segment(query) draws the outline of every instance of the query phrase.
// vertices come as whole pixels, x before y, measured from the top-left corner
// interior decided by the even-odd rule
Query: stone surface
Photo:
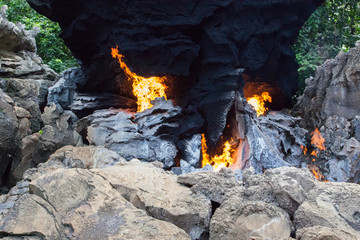
[[[25,26],[20,23],[15,24],[6,20],[6,12],[7,6],[3,5],[1,8],[0,23],[0,77],[12,77],[26,79],[34,79],[53,80],[57,78],[57,74],[46,65],[42,63],[42,60],[36,54],[36,45],[35,36],[40,31],[37,27],[29,31],[25,30]]]
[[[258,237],[261,239],[287,239],[290,237],[291,229],[291,222],[287,213],[281,209],[266,203],[262,202],[243,201],[243,199],[235,196],[224,201],[220,207],[215,212],[211,220],[210,227],[210,239],[217,240],[230,239],[228,240],[237,239],[250,239],[253,237]]]
[[[152,218],[146,212],[135,207],[127,201],[103,178],[87,170],[77,169],[60,169],[51,172],[40,177],[30,183],[30,194],[25,194],[17,200],[14,206],[0,221],[0,230],[7,235],[38,237],[45,239],[167,239],[190,239],[186,233],[172,224]]]
[[[296,239],[299,240],[350,240],[358,240],[360,239],[360,235],[354,235],[344,231],[337,229],[318,226],[314,226],[316,227],[305,228],[298,230],[296,234]]]
[[[76,116],[71,112],[65,111],[58,105],[53,104],[45,109],[42,115],[42,119],[45,125],[39,132],[27,136],[21,139],[20,148],[20,159],[13,163],[10,174],[12,181],[20,180],[22,178],[22,174],[29,168],[34,167],[38,164],[46,161],[50,155],[58,149],[66,145],[82,146],[82,137],[74,130],[75,126]]]
[[[180,139],[197,130],[193,125],[182,125],[183,117],[185,114],[179,106],[173,106],[173,103],[162,98],[159,98],[153,101],[154,106],[134,115],[128,112],[121,110],[109,110],[97,111],[87,118],[93,119],[90,125],[87,129],[88,134],[87,138],[90,144],[98,146],[104,146],[120,154],[127,160],[135,158],[145,161],[159,161],[163,162],[165,167],[169,168],[175,165],[175,158],[178,151],[176,145]],[[199,165],[194,160],[193,162],[197,166]]]
[[[101,170],[92,170],[92,172],[101,176],[109,182],[121,195],[135,206],[148,212],[149,215],[158,219],[170,222],[183,229],[187,232],[192,239],[201,239],[207,232],[210,219],[211,209],[210,201],[203,195],[199,193],[194,193],[189,189],[177,183],[177,177],[170,173],[139,161],[132,161],[128,164],[120,167],[108,168]]]
[[[360,224],[359,220],[360,216],[359,208],[360,204],[360,187],[358,184],[346,183],[321,183],[307,194],[306,200],[303,202],[295,213],[294,222],[297,229],[300,229],[315,226],[320,226],[339,229],[355,235],[360,235]]]
[[[110,48],[118,46],[131,70],[142,77],[170,75],[169,85],[174,84],[173,91],[180,93],[173,99],[185,108],[192,105],[199,109],[206,121],[205,127],[210,147],[216,145],[226,125],[226,119],[234,100],[236,90],[241,89],[243,84],[241,74],[244,68],[246,74],[251,80],[261,79],[279,87],[281,92],[288,100],[297,88],[297,67],[295,63],[295,56],[291,48],[303,23],[323,0],[298,0],[289,2],[284,0],[273,1],[251,0],[238,1],[232,0],[221,1],[217,0],[211,1],[201,0],[197,2],[186,0],[169,5],[164,0],[138,1],[132,3],[94,0],[72,5],[72,1],[28,0],[29,4],[40,13],[59,23],[63,31],[62,37],[76,57],[82,61],[82,66],[87,82],[79,89],[121,92],[121,84],[114,79],[120,79],[120,83],[127,81],[121,72],[118,63],[110,56]]]

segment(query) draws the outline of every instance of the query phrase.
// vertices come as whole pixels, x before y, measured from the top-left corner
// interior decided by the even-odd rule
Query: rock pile
[[[150,163],[145,163],[138,160],[126,161],[113,151],[100,147],[78,147],[66,146],[55,152],[47,162],[25,172],[23,179],[6,195],[2,195],[0,201],[0,228],[1,236],[15,236],[19,238],[38,239],[159,239],[289,239],[324,239],[322,238],[349,240],[360,239],[359,209],[360,195],[360,185],[348,183],[326,183],[318,182],[307,169],[284,167],[268,170],[263,174],[255,174],[253,167],[243,172],[243,181],[237,181],[232,171],[225,168],[218,172],[199,172],[177,176]]]

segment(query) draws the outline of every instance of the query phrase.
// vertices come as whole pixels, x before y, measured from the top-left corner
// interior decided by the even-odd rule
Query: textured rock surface
[[[9,22],[6,18],[6,12],[7,6],[2,6],[0,17],[0,77],[13,77],[27,79],[34,79],[53,80],[57,78],[57,74],[46,65],[43,64],[41,59],[36,54],[36,44],[35,37],[39,30],[37,27],[30,31],[26,31],[24,26],[20,23],[16,24]]]
[[[22,174],[29,168],[34,167],[39,163],[47,161],[48,157],[59,148],[68,145],[80,146],[83,144],[81,136],[74,130],[75,126],[74,125],[76,117],[72,112],[62,110],[60,106],[53,104],[45,109],[42,115],[42,119],[45,125],[40,132],[24,137],[21,141],[20,148],[20,159],[12,164],[10,175],[15,180],[19,180],[22,178]]]
[[[314,226],[316,227],[305,228],[298,230],[296,234],[297,238],[295,239],[300,240],[325,240],[323,239],[330,240],[359,240],[360,236],[357,236],[343,231],[338,229],[324,227],[318,226]]]
[[[359,236],[360,232],[360,221],[359,223],[360,215],[359,209],[360,203],[360,187],[358,184],[346,183],[322,183],[308,193],[305,201],[299,207],[295,214],[294,220],[297,229],[315,226],[321,226],[339,229],[352,234]]]
[[[286,212],[279,208],[263,202],[243,202],[243,199],[235,196],[230,198],[223,202],[221,206],[216,211],[211,220],[210,229],[210,239],[216,240],[246,239],[251,239],[251,237],[258,237],[261,239],[287,239],[290,237],[291,229],[291,222]]]
[[[186,231],[192,239],[199,239],[207,234],[211,211],[211,206],[210,202],[204,195],[194,193],[189,189],[177,183],[177,177],[174,175],[159,168],[154,167],[149,164],[142,163],[139,161],[131,161],[129,164],[119,167],[91,171],[106,179],[121,195],[135,206],[146,211],[152,217],[172,223]]]
[[[339,116],[349,120],[360,114],[360,107],[358,103],[360,101],[357,89],[359,88],[360,68],[360,42],[357,42],[356,46],[345,53],[341,51],[338,56],[334,59],[326,61],[323,65],[316,70],[315,76],[306,80],[306,88],[303,95],[301,96],[293,110],[305,120],[303,123],[311,127],[323,125],[328,117]]]
[[[157,76],[170,75],[175,77],[175,85],[185,87],[176,98],[182,107],[192,104],[201,110],[206,120],[206,128],[210,146],[217,143],[226,125],[226,118],[235,97],[235,91],[242,88],[241,67],[252,80],[260,78],[279,87],[284,95],[289,98],[297,87],[297,74],[294,54],[290,48],[304,22],[323,0],[300,0],[294,1],[280,0],[276,1],[250,0],[239,1],[231,0],[222,1],[216,0],[211,1],[201,0],[196,2],[188,0],[170,4],[163,0],[135,1],[129,4],[125,1],[115,3],[109,0],[103,1],[94,0],[75,4],[71,1],[28,0],[29,4],[40,13],[59,23],[63,31],[62,37],[77,58],[82,61],[87,82],[82,89],[88,91],[101,89],[105,91],[120,92],[116,76],[120,66],[110,57],[110,48],[118,45],[121,53],[125,55],[127,63],[132,71],[142,76]],[[121,73],[122,81],[126,81]]]
[[[175,158],[177,153],[177,149],[176,145],[178,140],[185,134],[190,134],[197,130],[196,127],[201,126],[201,117],[199,125],[195,124],[195,129],[193,125],[189,124],[182,124],[184,114],[179,106],[174,107],[172,101],[165,101],[162,97],[153,101],[154,107],[134,115],[125,111],[119,110],[111,110],[97,111],[87,118],[95,119],[91,123],[87,130],[88,134],[87,138],[90,144],[100,146],[104,146],[120,154],[128,160],[135,158],[145,161],[159,161],[163,162],[165,167],[169,168],[175,165]],[[193,163],[197,166],[196,162]]]
[[[360,42],[357,42],[355,47],[351,49],[346,53],[342,52],[334,59],[327,61],[316,70],[315,76],[306,80],[306,87],[303,95],[299,98],[297,103],[293,109],[293,113],[302,117],[301,125],[312,131],[317,127],[325,139],[325,144],[326,150],[317,159],[326,178],[332,181],[346,181],[360,183],[360,164],[359,160],[360,148],[359,121],[360,117],[359,96],[358,92],[360,76]]]
[[[145,211],[136,208],[122,197],[105,179],[89,171],[80,169],[60,169],[44,175],[31,182],[30,187],[30,194],[25,194],[18,199],[11,210],[5,216],[1,218],[0,225],[1,231],[9,235],[24,236],[37,236],[48,239],[190,239],[184,231],[169,223],[155,219],[147,215]],[[141,221],[142,228],[138,227]]]

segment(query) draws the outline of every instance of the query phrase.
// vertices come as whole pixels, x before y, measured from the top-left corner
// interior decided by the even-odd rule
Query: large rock
[[[192,120],[187,124],[182,124],[186,113],[182,111],[181,107],[173,105],[172,101],[167,101],[163,98],[158,98],[152,102],[154,106],[134,115],[124,110],[113,110],[115,109],[97,111],[87,118],[92,120],[90,125],[87,129],[87,138],[90,144],[98,146],[104,146],[118,153],[126,159],[129,160],[135,158],[148,162],[161,161],[167,169],[176,165],[175,160],[178,150],[176,145],[180,139],[185,137],[189,134],[198,131],[202,123],[202,119],[197,112],[199,119],[198,124],[192,125]],[[193,161],[194,166],[198,166],[198,162]]]
[[[149,215],[158,219],[170,222],[183,229],[190,235],[191,239],[200,239],[206,235],[208,231],[208,227],[211,213],[211,205],[209,200],[203,195],[198,193],[194,193],[189,189],[177,183],[177,177],[171,173],[167,172],[159,168],[137,161],[133,161],[128,164],[120,167],[107,168],[102,170],[92,170],[92,172],[101,176],[109,182],[121,195],[135,206],[148,212]]]
[[[339,229],[354,235],[360,236],[360,214],[359,210],[360,202],[360,185],[349,183],[321,183],[307,194],[307,199],[303,202],[295,213],[294,221],[297,229],[299,229],[316,226],[323,226],[325,227]]]
[[[32,236],[44,239],[154,239],[190,239],[186,233],[172,224],[152,218],[146,212],[135,207],[123,198],[120,193],[113,188],[110,183],[100,176],[87,170],[77,169],[60,169],[44,175],[31,182],[30,187],[30,194],[25,194],[17,200],[14,206],[0,221],[0,231],[7,236],[14,235],[20,237]],[[140,222],[142,227],[138,226]]]
[[[324,227],[318,226],[314,226],[316,227],[305,228],[298,230],[296,234],[296,239],[299,240],[325,240],[323,239],[330,240],[359,240],[360,238],[360,237],[338,229]]]
[[[74,130],[75,126],[76,117],[71,111],[65,111],[58,105],[53,104],[45,108],[44,112],[42,115],[42,119],[45,125],[39,132],[27,136],[21,139],[20,150],[20,159],[16,162],[13,163],[10,174],[12,181],[17,181],[21,179],[24,172],[29,168],[37,166],[40,163],[47,161],[50,155],[63,146],[68,145],[80,146],[83,144],[81,136]]]
[[[57,78],[57,74],[46,65],[42,63],[42,60],[36,54],[36,44],[35,37],[39,30],[37,27],[29,31],[25,30],[25,26],[20,23],[15,24],[6,20],[6,14],[7,6],[3,5],[1,8],[0,21],[0,57],[1,61],[0,66],[0,77],[15,77],[25,79],[34,79],[53,80]]]
[[[286,212],[281,209],[266,203],[262,202],[243,201],[243,199],[235,196],[224,201],[220,207],[216,211],[211,220],[210,229],[210,240],[230,240],[235,239],[244,240],[258,237],[261,239],[287,239],[290,237],[291,229],[291,222]]]
[[[125,79],[123,74],[119,72],[120,66],[110,55],[110,48],[118,46],[131,70],[142,77],[171,75],[168,85],[175,84],[168,90],[174,94],[175,101],[186,108],[192,104],[201,111],[206,121],[205,126],[210,148],[218,142],[226,125],[227,116],[234,101],[235,91],[242,88],[241,68],[245,68],[246,75],[252,80],[261,79],[279,87],[280,91],[288,100],[297,89],[297,68],[294,54],[291,48],[304,22],[323,0],[298,0],[294,1],[280,0],[276,1],[250,0],[237,1],[233,0],[201,0],[197,2],[188,0],[170,4],[165,0],[136,1],[129,4],[125,1],[114,2],[110,0],[99,1],[95,0],[74,4],[69,0],[28,0],[29,4],[40,13],[59,23],[63,31],[62,37],[76,57],[81,60],[87,83],[82,86],[81,91],[98,90],[120,92]]]
[[[346,119],[352,119],[360,113],[360,107],[358,103],[360,101],[357,89],[359,88],[359,78],[360,66],[359,62],[360,58],[360,42],[357,42],[355,47],[350,49],[348,52],[340,52],[338,56],[334,59],[326,61],[323,65],[316,70],[315,76],[306,80],[306,87],[304,93],[299,99],[293,111],[299,115],[305,120],[302,124],[311,127],[323,125],[327,118],[333,116],[340,116]]]

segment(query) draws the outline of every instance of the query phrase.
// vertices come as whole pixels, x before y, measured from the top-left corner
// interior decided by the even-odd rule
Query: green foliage
[[[39,130],[39,132],[38,133],[42,135],[44,132],[43,130]]]
[[[298,71],[301,91],[299,94],[301,94],[305,86],[304,80],[314,74],[316,67],[322,64],[326,59],[333,58],[338,54],[340,50],[346,51],[351,47],[353,47],[355,42],[360,39],[360,1],[356,0],[327,0],[322,6],[318,8],[304,25],[299,35],[298,40],[294,47],[297,61],[300,66]]]
[[[3,5],[7,5],[9,8],[7,12],[7,16],[9,21],[15,22],[20,22],[24,24],[27,30],[31,29],[36,26],[40,28],[40,32],[36,38],[38,51],[38,55],[42,58],[44,62],[57,72],[60,72],[68,68],[73,67],[78,65],[75,58],[72,55],[70,51],[66,46],[63,41],[59,36],[61,30],[58,24],[39,14],[29,6],[26,0],[0,0],[0,7]]]

